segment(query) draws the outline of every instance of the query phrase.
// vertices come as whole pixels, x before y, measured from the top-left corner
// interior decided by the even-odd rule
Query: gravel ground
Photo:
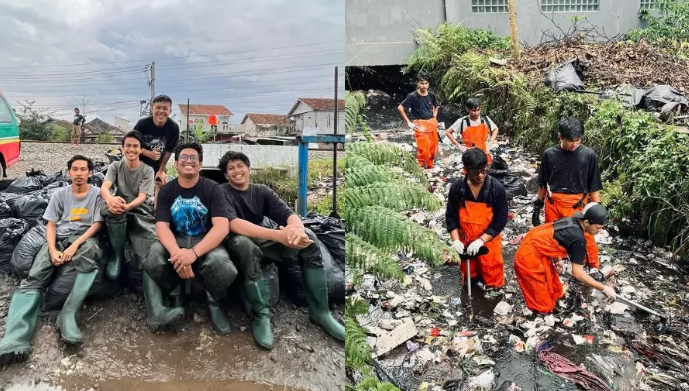
[[[96,161],[109,161],[104,153],[114,147],[114,145],[92,144],[83,144],[77,147],[69,144],[47,143],[22,143],[20,161],[7,170],[8,179],[12,179],[23,176],[33,168],[37,170],[42,170],[46,173],[51,173],[62,170],[66,170],[66,164],[69,159],[76,154],[82,154]],[[311,159],[315,159],[332,158],[332,151],[311,151],[309,155]],[[338,152],[338,159],[344,156],[343,152]]]

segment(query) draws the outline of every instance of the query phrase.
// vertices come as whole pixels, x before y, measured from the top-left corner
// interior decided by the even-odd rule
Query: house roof
[[[189,105],[189,110],[191,115],[209,115],[213,114],[216,115],[220,115],[233,116],[233,113],[224,106],[222,105],[210,105],[194,104]],[[185,115],[187,115],[187,104],[179,104],[180,112]]]
[[[109,124],[98,118],[96,118],[86,124],[89,129],[91,134],[98,134],[109,133],[114,135],[119,134],[125,134],[125,131],[115,126]]]
[[[264,125],[285,124],[289,123],[288,119],[283,115],[269,114],[251,113],[247,113],[242,120],[240,124],[244,124],[249,117],[255,124],[260,125]]]
[[[318,98],[298,98],[296,102],[286,116],[290,116],[297,107],[301,101],[302,102],[310,107],[315,111],[332,111],[334,107],[334,99]],[[338,99],[338,111],[342,111],[345,110],[345,99]]]

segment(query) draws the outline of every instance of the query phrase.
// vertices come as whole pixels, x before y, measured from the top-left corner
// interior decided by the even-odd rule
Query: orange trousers
[[[437,133],[438,121],[434,118],[427,120],[415,120],[413,121],[417,126],[414,134],[417,146],[417,160],[421,168],[433,168],[435,158],[438,147],[438,131]]]

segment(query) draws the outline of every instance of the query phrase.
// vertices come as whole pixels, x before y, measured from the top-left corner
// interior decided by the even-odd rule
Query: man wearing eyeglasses
[[[535,227],[540,225],[540,213],[545,205],[545,223],[553,222],[565,217],[569,217],[578,211],[582,211],[589,201],[600,203],[600,192],[602,184],[596,153],[591,149],[581,144],[584,133],[583,123],[575,117],[570,116],[561,118],[559,125],[559,145],[547,149],[542,156],[538,177],[539,187],[537,198],[534,202],[534,209],[532,217],[532,223]],[[598,250],[594,237],[587,233],[587,263],[590,268],[599,268]]]
[[[149,328],[153,330],[180,320],[185,315],[182,307],[165,307],[162,303],[163,293],[161,287],[169,291],[178,286],[184,279],[192,279],[198,274],[207,294],[210,317],[215,331],[219,334],[228,334],[231,328],[228,316],[218,307],[218,302],[226,296],[227,289],[236,277],[237,271],[222,243],[229,233],[228,205],[220,185],[210,179],[199,177],[203,159],[203,151],[201,145],[192,142],[178,145],[175,150],[175,164],[179,177],[161,187],[156,210],[156,232],[160,242],[155,242],[143,263],[143,267],[150,279],[144,279],[144,283],[151,284],[143,287],[154,300],[147,300]]]
[[[466,108],[469,114],[459,119],[448,129],[447,134],[449,140],[459,149],[463,152],[468,148],[477,147],[484,151],[487,155],[489,166],[492,160],[489,151],[498,146],[496,142],[498,132],[498,128],[489,116],[481,115],[481,104],[479,98],[469,98],[466,103]],[[460,145],[458,141],[453,135],[454,132],[458,132],[465,146]]]
[[[493,288],[501,288],[504,284],[504,263],[502,253],[501,233],[506,226],[508,211],[508,202],[505,188],[499,181],[488,175],[487,154],[478,148],[471,148],[462,155],[465,177],[452,185],[449,193],[446,214],[446,226],[453,242],[452,246],[458,253],[474,256],[469,265],[471,279],[481,277],[486,286]],[[466,280],[467,261],[463,260],[460,265],[460,271]],[[477,255],[482,246],[487,247],[489,252],[484,255]]]

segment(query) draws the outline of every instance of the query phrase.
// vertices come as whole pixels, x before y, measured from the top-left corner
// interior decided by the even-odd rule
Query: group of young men
[[[585,269],[599,269],[598,249],[594,237],[602,229],[608,218],[608,212],[600,203],[601,178],[595,151],[581,144],[584,133],[583,123],[575,117],[563,117],[559,124],[559,144],[547,149],[543,154],[538,172],[539,191],[533,204],[532,229],[524,236],[514,258],[514,269],[527,306],[532,311],[543,314],[552,312],[558,299],[565,295],[558,273],[565,272],[564,257],[572,264],[571,275],[581,283],[599,290],[613,302],[617,297],[614,289],[595,280]],[[502,253],[502,232],[507,224],[509,207],[505,187],[488,173],[492,158],[490,152],[496,145],[498,129],[489,117],[481,115],[480,100],[471,97],[466,103],[468,115],[457,120],[447,131],[446,136],[462,153],[464,177],[450,186],[446,212],[446,227],[451,236],[453,249],[470,259],[461,261],[460,270],[466,282],[467,272],[472,279],[481,278],[489,290],[504,286],[504,261]],[[432,168],[440,136],[437,130],[439,105],[436,97],[429,89],[429,77],[421,72],[417,79],[417,90],[409,94],[398,107],[401,116],[413,131],[417,144],[417,161],[422,168]],[[541,225],[540,216],[545,207],[545,222]],[[455,131],[459,133],[463,146],[454,135]]]
[[[77,321],[78,313],[94,282],[99,270],[104,268],[108,278],[118,279],[124,260],[124,247],[128,237],[143,272],[143,288],[149,327],[152,331],[177,323],[185,317],[181,297],[183,281],[199,277],[206,292],[212,326],[218,334],[228,334],[231,329],[230,321],[218,303],[227,296],[229,288],[241,270],[244,278],[243,285],[252,311],[252,334],[257,344],[269,350],[274,346],[269,298],[261,270],[262,262],[299,262],[302,268],[310,319],[339,341],[344,341],[344,326],[334,319],[329,309],[327,281],[320,250],[315,243],[316,235],[305,227],[299,217],[268,186],[250,183],[251,167],[249,158],[243,153],[228,151],[217,165],[229,182],[222,184],[200,176],[203,160],[203,147],[195,142],[179,143],[179,127],[169,117],[172,101],[162,94],[153,100],[152,115],[139,121],[122,141],[123,160],[111,163],[101,189],[88,183],[94,167],[93,161],[78,154],[66,163],[72,184],[60,189],[52,196],[43,217],[47,222],[46,242],[36,256],[27,278],[22,280],[12,297],[6,321],[5,333],[0,343],[0,364],[25,361],[31,350],[31,342],[37,323],[42,295],[57,267],[71,261],[78,273],[73,287],[56,321],[63,341],[78,345],[84,338]],[[115,255],[104,261],[98,237],[104,225]],[[167,183],[166,164],[173,153],[178,177]],[[279,231],[262,227],[263,217],[268,217],[280,225]],[[170,295],[171,306],[165,306],[165,295]]]

